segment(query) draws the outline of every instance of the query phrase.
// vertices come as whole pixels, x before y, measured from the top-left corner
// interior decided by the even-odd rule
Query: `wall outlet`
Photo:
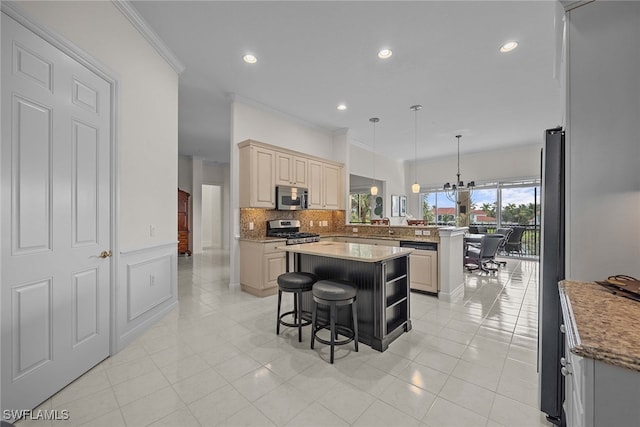
[[[358,228],[357,227],[353,227],[352,230],[353,233],[357,233],[358,232]]]
[[[310,227],[313,227],[314,225],[314,221],[312,220],[310,220]]]
[[[249,222],[249,230],[254,230],[254,224],[253,222]]]
[[[328,221],[324,220],[326,221],[323,221],[323,226],[326,226],[324,227],[328,226]]]
[[[430,230],[423,230],[423,235],[428,236],[432,235],[431,234]]]
[[[155,225],[150,225],[149,228],[149,236],[151,237],[155,237],[156,232],[156,228]]]
[[[416,236],[422,236],[423,233],[422,230],[414,230]]]

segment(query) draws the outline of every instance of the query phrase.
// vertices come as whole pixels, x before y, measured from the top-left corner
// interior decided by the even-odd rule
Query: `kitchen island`
[[[319,242],[296,245],[279,246],[278,249],[287,251],[286,264],[287,271],[311,272],[320,279],[338,279],[350,281],[357,289],[359,341],[381,352],[386,350],[392,341],[411,329],[409,275],[409,256],[414,249],[353,243],[327,242]],[[311,293],[305,293],[302,300],[302,310],[312,312],[313,302]],[[347,309],[338,314],[338,323],[349,324],[351,319]],[[328,318],[326,312],[318,310],[319,322],[326,322]]]

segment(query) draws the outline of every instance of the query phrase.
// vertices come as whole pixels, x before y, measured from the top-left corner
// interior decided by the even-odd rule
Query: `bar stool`
[[[314,284],[317,280],[316,276],[310,273],[300,272],[290,272],[279,275],[277,279],[278,286],[277,335],[280,335],[280,324],[290,327],[298,327],[298,341],[302,342],[302,334],[301,330],[302,326],[310,325],[311,321],[303,321],[302,316],[303,313],[310,315],[311,313],[302,311],[302,293],[311,291]],[[294,310],[281,314],[281,308],[282,292],[287,292],[294,293]],[[286,322],[282,319],[288,315],[293,315],[294,319],[293,323]]]
[[[316,338],[321,343],[331,346],[330,355],[330,363],[333,364],[334,360],[334,345],[343,345],[354,341],[356,353],[358,350],[358,323],[357,318],[356,289],[350,282],[339,280],[320,280],[314,284],[312,289],[314,304],[312,318],[312,332],[310,348],[313,349]],[[343,325],[336,325],[337,306],[352,305],[352,319],[353,327],[349,328]],[[317,313],[318,303],[329,307],[329,325],[317,325]],[[317,336],[317,332],[323,329],[330,329],[330,340],[324,340]],[[338,333],[347,337],[346,339],[338,340]]]

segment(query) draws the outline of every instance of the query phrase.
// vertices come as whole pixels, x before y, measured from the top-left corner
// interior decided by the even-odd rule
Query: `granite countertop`
[[[260,238],[241,238],[238,240],[243,241],[259,243],[283,242],[285,242],[287,238],[273,237],[264,237]]]
[[[377,246],[364,244],[333,242],[318,242],[314,243],[309,243],[277,247],[277,249],[285,250],[291,252],[333,258],[345,259],[363,262],[378,262],[409,255],[414,249],[386,246]]]
[[[640,371],[640,329],[636,324],[640,316],[640,303],[621,296],[615,295],[603,287],[594,283],[564,280],[559,285],[560,297],[570,351],[578,355],[636,371]]]
[[[405,241],[428,242],[438,243],[440,239],[436,237],[416,236],[387,236],[365,235],[360,235],[357,233],[335,233],[320,234],[320,238],[339,237],[356,238],[373,239],[395,241]],[[284,242],[286,238],[270,237],[262,237],[258,238],[240,238],[239,241],[246,241],[259,243],[280,242],[278,241]]]
[[[407,236],[393,235],[389,236],[379,235],[367,235],[355,233],[330,233],[332,234],[321,235],[321,237],[340,237],[355,238],[374,239],[394,241],[410,241],[429,242],[433,242],[437,243],[441,240],[437,237],[417,236]]]

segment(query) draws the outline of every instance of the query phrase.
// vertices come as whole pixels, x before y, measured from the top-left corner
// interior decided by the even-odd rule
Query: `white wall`
[[[201,223],[202,227],[202,248],[217,248],[221,247],[221,207],[220,203],[221,199],[221,187],[212,185],[202,185],[202,219]]]
[[[229,165],[220,165],[209,163],[205,161],[203,165],[203,184],[215,186],[213,198],[214,207],[213,208],[213,214],[214,228],[213,233],[215,237],[213,243],[213,247],[229,248],[229,234],[223,231],[229,230]]]
[[[39,22],[61,35],[100,61],[116,73],[119,82],[117,128],[119,157],[118,161],[120,214],[119,221],[119,240],[121,248],[132,249],[176,240],[177,212],[176,208],[178,103],[178,75],[151,46],[111,2],[69,2],[46,1],[42,2],[19,2],[20,7]],[[155,226],[155,237],[150,236],[150,224]]]
[[[215,194],[214,203],[220,207],[219,226],[222,230],[228,230],[229,218],[229,165],[220,166],[201,159],[184,156],[180,156],[178,162],[178,186],[191,194],[190,201],[190,216],[189,220],[191,236],[190,242],[192,251],[196,253],[202,252],[202,185],[212,185],[220,187],[220,191]],[[218,246],[225,249],[229,249],[229,235],[219,230],[218,235],[220,239]],[[198,239],[193,238],[197,233]],[[195,192],[194,188],[201,188]]]
[[[340,161],[338,155],[334,153],[333,134],[329,131],[313,128],[306,124],[291,117],[276,112],[263,110],[240,102],[234,102],[232,106],[234,110],[233,135],[234,145],[247,139],[251,139],[330,160]]]
[[[590,281],[621,273],[640,278],[640,6],[640,2],[593,2],[569,12],[567,60],[567,169],[569,181],[567,185],[567,278]]]
[[[192,161],[191,157],[183,156],[179,156],[178,161],[178,188],[182,190],[186,191],[191,194],[192,190]]]

